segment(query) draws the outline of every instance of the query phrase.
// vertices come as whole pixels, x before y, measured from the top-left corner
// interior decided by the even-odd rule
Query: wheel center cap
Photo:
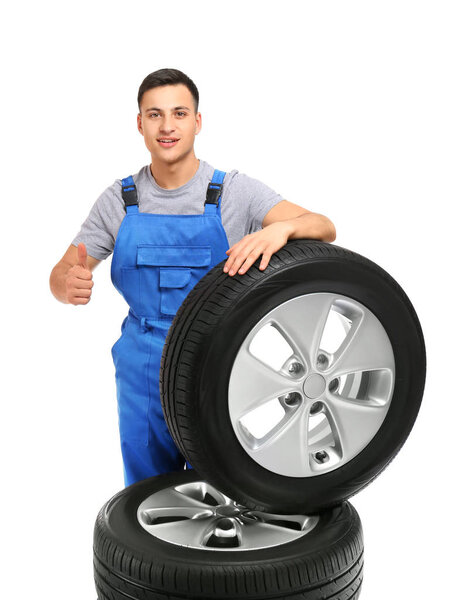
[[[231,505],[223,505],[216,508],[216,514],[222,516],[227,517],[231,517],[240,514],[241,510]]]
[[[320,396],[325,390],[326,384],[324,377],[317,373],[315,373],[308,376],[305,381],[303,385],[303,390],[306,396],[311,399],[314,399]]]

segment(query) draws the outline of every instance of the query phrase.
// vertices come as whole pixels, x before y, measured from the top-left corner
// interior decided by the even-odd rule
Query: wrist
[[[288,240],[292,238],[296,231],[296,226],[292,219],[288,219],[288,220],[281,221],[277,224],[282,226],[282,231],[283,231]]]

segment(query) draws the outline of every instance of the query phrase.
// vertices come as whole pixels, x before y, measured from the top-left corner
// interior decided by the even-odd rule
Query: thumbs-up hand
[[[92,289],[94,283],[92,279],[92,273],[87,264],[87,252],[86,247],[83,243],[79,243],[77,247],[77,263],[68,270],[66,277],[66,290],[68,302],[74,305],[87,304],[90,300]]]

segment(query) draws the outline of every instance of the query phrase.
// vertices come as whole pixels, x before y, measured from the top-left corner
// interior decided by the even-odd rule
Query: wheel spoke
[[[209,483],[205,481],[201,482],[198,482],[194,484],[188,484],[177,487],[178,492],[184,494],[189,497],[197,499],[199,493],[204,499],[201,501],[208,506],[232,503],[233,501]]]
[[[349,373],[385,369],[394,372],[394,358],[391,344],[387,335],[381,324],[373,314],[366,310],[361,317],[355,320],[348,334],[335,354],[331,367],[333,376],[338,377]]]
[[[286,527],[270,524],[263,522],[257,522],[253,524],[242,528],[242,537],[240,545],[241,549],[247,549],[252,550],[260,547],[275,546],[289,542],[293,539],[298,539],[300,536],[300,531],[290,529]]]
[[[256,510],[250,510],[245,514],[254,516],[264,523],[270,523],[278,526],[300,531],[308,529],[312,525],[316,518],[310,516],[294,514],[286,515],[264,512]]]
[[[309,412],[302,407],[287,421],[282,421],[281,426],[276,428],[273,434],[266,439],[264,443],[248,451],[254,460],[268,469],[277,473],[284,473],[285,475],[297,477],[309,476],[312,472],[309,463],[308,440],[308,430]]]
[[[329,393],[324,401],[327,408],[327,415],[333,434],[336,449],[341,458],[341,462],[346,462],[367,446],[380,427],[386,415],[388,409],[388,405],[378,405],[370,402],[347,399]]]
[[[271,320],[292,347],[295,353],[301,355],[308,367],[315,366],[320,343],[331,306],[334,300],[334,295],[319,293],[295,298],[279,306],[270,313]]]
[[[243,349],[238,355],[231,374],[229,389],[229,407],[232,420],[236,422],[249,412],[263,405],[267,402],[292,391],[294,386],[293,380],[274,370],[256,358],[248,350]]]
[[[171,540],[172,543],[188,546],[192,545],[199,546],[204,545],[205,538],[211,536],[212,518],[200,519],[194,518],[180,521],[164,523],[149,526],[148,530],[154,535],[158,537],[164,537]]]
[[[181,486],[181,491],[171,488],[164,489],[152,495],[152,503],[149,507],[144,502],[142,507],[145,512],[148,508],[157,509],[163,509],[168,510],[169,508],[188,511],[192,510],[201,512],[213,508],[210,504],[204,502],[191,494],[187,494],[183,488],[185,486]],[[200,487],[198,491],[199,498],[204,497]],[[217,496],[220,493],[215,490]]]
[[[173,522],[193,518],[206,517],[211,515],[215,512],[211,509],[206,508],[206,509],[194,507],[182,507],[180,506],[176,507],[171,507],[151,508],[142,510],[142,517],[151,525],[161,524],[162,521]]]

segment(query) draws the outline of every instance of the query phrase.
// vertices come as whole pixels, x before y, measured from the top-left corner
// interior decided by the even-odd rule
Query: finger
[[[87,269],[87,252],[85,244],[81,243],[79,243],[77,247],[78,262],[77,263],[78,265],[83,267],[83,268]]]
[[[89,289],[78,289],[74,291],[73,297],[76,298],[87,298],[91,296],[91,290]]]
[[[224,266],[224,271],[227,272],[233,262],[235,256],[239,253],[245,248],[249,246],[254,244],[253,236],[254,234],[244,236],[239,242],[238,242],[229,248],[226,253],[231,260],[227,260]]]
[[[77,277],[76,279],[71,282],[75,290],[83,289],[87,289],[91,290],[94,285],[94,281],[90,278],[85,278]]]
[[[71,277],[76,279],[91,280],[93,276],[91,271],[87,268],[84,267],[80,265],[76,265],[71,269],[70,273]]]
[[[239,249],[235,250],[232,251],[232,249],[231,249],[231,253],[226,261],[226,262],[223,269],[225,271],[223,272],[228,272],[229,268],[230,269],[234,262],[236,258],[237,252],[239,252]]]
[[[258,241],[252,239],[247,241],[244,237],[241,242],[237,244],[230,249],[232,251],[229,257],[231,263],[235,260],[242,259],[242,263],[246,258],[253,250],[258,249],[264,249],[266,245],[263,241],[259,243]]]
[[[226,252],[228,256],[228,258],[223,268],[224,272],[227,272],[231,266],[238,251],[239,253],[241,246],[236,244],[235,245],[229,248]]]
[[[85,305],[91,300],[90,296],[89,298],[74,298],[71,304],[76,305]]]
[[[256,260],[260,254],[260,252],[258,256],[256,256],[250,255],[245,261],[242,265],[238,271],[239,274],[244,274],[250,267],[250,266],[256,262]]]
[[[260,263],[259,268],[261,270],[265,270],[265,269],[268,265],[270,261],[271,257],[273,253],[272,251],[267,251],[263,253],[262,259]]]
[[[226,262],[224,269],[225,272],[229,273],[229,275],[234,275],[238,269],[245,260],[248,253],[246,249],[238,250],[232,254]]]
[[[233,254],[231,257],[229,257],[224,266],[223,269],[224,272],[227,273],[231,267],[234,262],[235,258]]]
[[[240,274],[241,273],[246,272],[250,265],[254,263],[258,257],[262,254],[263,250],[262,244],[252,249],[249,248],[245,250],[237,256],[234,262],[229,271],[229,275],[234,275],[238,270]],[[246,262],[247,265],[245,271],[240,270]]]
[[[229,254],[234,251],[241,247],[243,244],[248,243],[246,239],[247,238],[242,238],[242,240],[241,240],[226,250],[226,254]]]

